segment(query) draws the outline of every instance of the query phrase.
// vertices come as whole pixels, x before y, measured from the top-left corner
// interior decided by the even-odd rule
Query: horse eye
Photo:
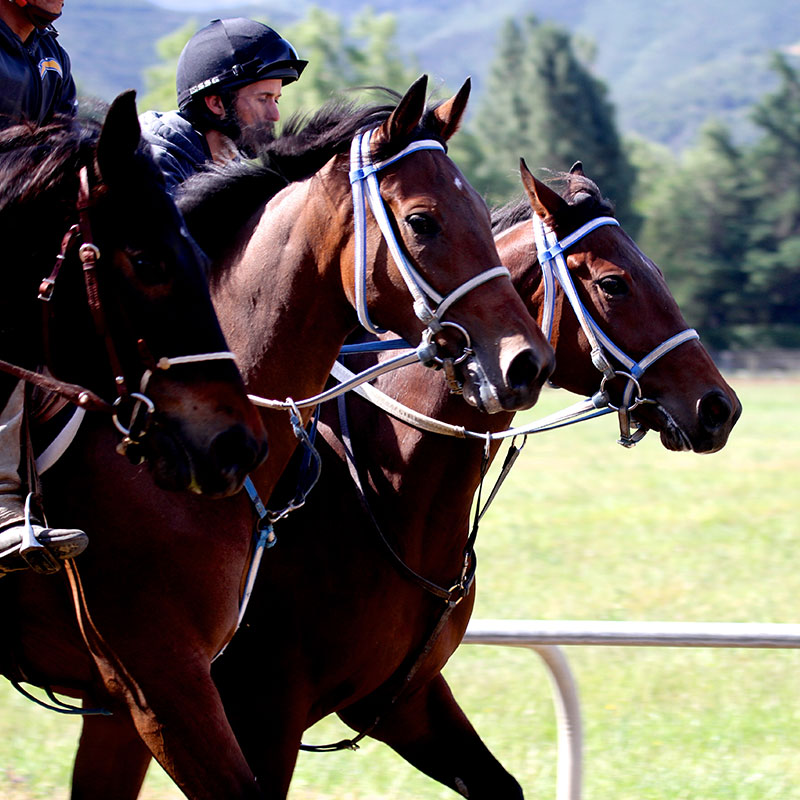
[[[410,215],[406,218],[406,222],[416,234],[430,236],[439,232],[440,228],[436,220],[431,215],[419,213],[415,213]]]
[[[604,293],[609,296],[620,296],[628,293],[628,287],[626,283],[621,277],[615,276],[607,276],[598,280],[597,284]]]
[[[138,279],[145,285],[156,285],[165,283],[167,280],[167,271],[162,263],[151,261],[146,255],[130,255],[129,259],[132,266]]]

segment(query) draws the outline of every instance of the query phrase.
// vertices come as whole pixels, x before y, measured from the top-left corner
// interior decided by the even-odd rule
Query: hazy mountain
[[[423,70],[454,88],[471,74],[478,94],[493,56],[497,34],[505,18],[532,13],[562,23],[582,39],[594,42],[594,70],[608,85],[622,129],[679,147],[689,143],[704,119],[716,115],[734,126],[740,137],[748,135],[747,110],[774,83],[768,65],[770,54],[777,49],[788,51],[800,42],[800,13],[786,0],[559,0],[408,0],[400,6],[395,0],[329,0],[316,4],[347,18],[367,5],[378,12],[391,11],[398,19],[400,47],[416,56]],[[142,69],[157,60],[155,41],[191,18],[200,26],[216,16],[249,15],[268,20],[279,28],[300,17],[313,4],[308,0],[275,0],[250,4],[229,0],[68,0],[58,26],[62,42],[73,58],[75,76],[82,90],[109,99],[124,88],[142,88]]]

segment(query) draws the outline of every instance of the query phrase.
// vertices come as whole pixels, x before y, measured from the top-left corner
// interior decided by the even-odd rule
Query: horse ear
[[[459,126],[469,98],[471,89],[471,79],[468,77],[456,95],[439,105],[434,111],[434,116],[440,126],[440,135],[446,142],[455,133]]]
[[[129,90],[122,93],[112,102],[105,119],[97,144],[97,165],[101,176],[106,183],[112,182],[130,167],[133,155],[139,147],[141,136],[141,130],[137,115],[135,90]]]
[[[421,75],[408,90],[388,119],[380,127],[378,135],[388,141],[396,138],[400,138],[409,136],[421,119],[425,106],[427,83],[427,75]]]
[[[575,162],[569,170],[569,174],[573,175],[582,176],[586,177],[583,169],[583,165],[580,160]]]
[[[558,216],[568,205],[557,193],[533,176],[523,158],[520,158],[520,171],[523,185],[529,198],[532,208],[539,218],[543,220],[548,220],[551,225]]]

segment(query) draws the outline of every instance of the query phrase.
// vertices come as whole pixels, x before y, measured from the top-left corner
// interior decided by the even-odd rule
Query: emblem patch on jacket
[[[48,57],[40,60],[38,67],[39,68],[40,76],[43,80],[48,71],[56,72],[63,79],[63,70],[61,65],[54,57]]]

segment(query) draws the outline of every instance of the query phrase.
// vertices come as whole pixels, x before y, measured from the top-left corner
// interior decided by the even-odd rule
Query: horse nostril
[[[730,418],[733,410],[730,402],[724,393],[716,389],[709,392],[701,398],[698,404],[698,414],[701,423],[706,430],[712,431],[717,429],[726,423]]]
[[[259,446],[243,425],[236,425],[216,436],[211,445],[210,450],[211,456],[219,469],[225,472],[234,472],[238,474],[245,474],[257,465],[261,454]]]
[[[510,389],[514,391],[525,390],[543,381],[543,377],[540,363],[535,357],[533,351],[529,350],[524,351],[515,356],[508,368],[506,375],[507,384]]]

